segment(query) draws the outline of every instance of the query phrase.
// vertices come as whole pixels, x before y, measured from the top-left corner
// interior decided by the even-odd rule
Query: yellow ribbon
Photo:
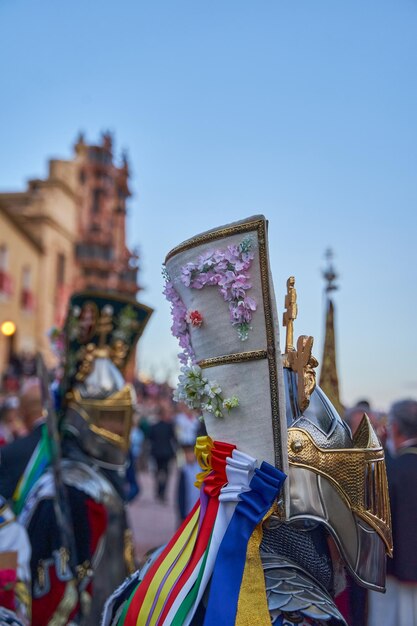
[[[190,558],[194,548],[197,537],[198,529],[198,524],[196,524],[193,529],[190,539],[166,580],[158,598],[155,608],[154,608],[150,622],[149,621],[150,626],[155,626],[170,592],[173,588],[174,582],[178,579],[185,568]],[[149,609],[148,616],[151,608],[149,605]]]
[[[264,626],[270,623],[270,616],[267,601],[264,574],[259,550],[263,535],[263,524],[276,509],[275,503],[252,533],[247,546],[246,561],[239,596],[235,626]]]
[[[154,602],[155,596],[166,574],[178,558],[178,568],[174,567],[175,573],[178,577],[178,569],[184,567],[189,558],[196,541],[200,508],[198,507],[188,522],[182,533],[167,555],[157,571],[156,571],[147,591],[141,608],[137,617],[137,626],[145,626],[152,609]],[[161,602],[158,602],[152,614],[154,616],[153,623],[159,617],[161,610]],[[166,583],[160,593],[166,598],[166,589],[170,590]],[[174,576],[168,577],[170,581]]]
[[[197,474],[195,483],[194,483],[197,488],[201,487],[205,479],[210,473],[212,471],[211,462],[211,451],[213,447],[213,440],[208,436],[201,436],[196,439],[195,452],[196,457],[202,471]]]

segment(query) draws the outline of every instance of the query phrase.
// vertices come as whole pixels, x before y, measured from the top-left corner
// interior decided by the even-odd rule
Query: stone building
[[[0,337],[0,372],[4,371],[11,347],[18,353],[27,350],[41,350],[50,366],[54,365],[54,358],[49,348],[48,332],[51,327],[62,325],[69,297],[72,292],[86,288],[116,292],[134,298],[138,292],[137,275],[138,270],[137,257],[126,245],[126,202],[130,194],[128,183],[129,173],[127,161],[123,158],[120,165],[115,164],[111,135],[103,133],[100,144],[90,146],[81,135],[75,144],[73,159],[50,159],[46,179],[30,180],[24,192],[0,193],[0,324],[11,320],[16,326],[15,338]],[[28,284],[25,297],[23,283]]]
[[[40,279],[40,263],[43,250],[40,242],[22,227],[0,204],[0,371],[4,371],[6,365],[15,353],[23,355],[33,353],[37,346],[38,320],[35,312],[38,305],[36,295],[39,289]]]

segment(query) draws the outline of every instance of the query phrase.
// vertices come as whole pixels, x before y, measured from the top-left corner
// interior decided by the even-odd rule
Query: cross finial
[[[333,264],[334,254],[332,249],[328,248],[325,253],[325,258],[327,262],[327,267],[323,270],[322,275],[326,282],[325,289],[327,293],[338,289],[338,284],[337,286],[336,281],[339,276],[335,269]]]
[[[109,334],[113,329],[112,316],[110,312],[106,310],[103,310],[97,322],[97,326],[96,331],[99,337],[98,348],[101,349],[105,347],[106,345],[107,338]]]
[[[283,316],[283,326],[287,328],[286,341],[286,348],[285,353],[288,354],[289,352],[294,350],[294,321],[297,317],[298,310],[297,305],[297,294],[295,288],[295,279],[293,275],[287,279],[287,293],[285,297],[285,310]]]

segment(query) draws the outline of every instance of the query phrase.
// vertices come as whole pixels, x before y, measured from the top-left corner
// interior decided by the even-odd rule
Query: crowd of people
[[[383,595],[364,590],[350,577],[345,591],[337,601],[349,624],[360,626],[394,625],[398,609],[403,617],[399,624],[413,624],[413,617],[417,604],[417,543],[414,530],[417,523],[417,503],[412,486],[417,474],[417,402],[407,400],[394,404],[389,414],[373,411],[368,401],[360,399],[355,406],[347,410],[344,416],[353,433],[358,428],[364,412],[368,415],[385,449],[391,504],[395,550],[393,559],[388,561],[387,594]],[[167,484],[175,479],[175,505],[179,523],[185,519],[198,498],[198,490],[195,486],[195,477],[199,469],[194,450],[195,439],[206,431],[196,413],[185,404],[173,402],[172,389],[167,383],[137,380],[135,384],[137,402],[130,439],[129,465],[125,479],[125,494],[127,503],[140,495],[141,472],[150,472],[153,476],[155,500],[167,505]],[[39,379],[29,375],[13,392],[3,393],[0,400],[0,493],[4,507],[9,509],[19,481],[41,436],[41,428],[45,421]],[[18,539],[16,533],[17,521],[11,514],[14,546],[19,546],[19,553],[14,562],[16,573],[17,593],[15,597],[6,591],[10,579],[2,577],[3,587],[0,591],[0,602],[5,609],[17,610],[22,623],[29,623],[29,570],[27,561],[30,550],[23,528],[19,528]],[[0,563],[2,563],[1,553],[10,551],[10,538],[0,532]]]
[[[194,485],[196,472],[198,467],[194,451],[196,438],[205,432],[204,426],[197,413],[189,408],[186,404],[173,402],[172,389],[167,383],[160,384],[150,381],[137,381],[135,385],[137,400],[136,418],[131,437],[132,458],[138,471],[152,471],[154,478],[154,491],[155,499],[163,503],[167,503],[167,486],[174,469],[179,468],[176,493],[176,501],[178,520],[184,519],[191,509],[199,494]],[[136,492],[140,494],[140,483]]]
[[[155,500],[167,506],[167,487],[170,480],[175,494],[174,502],[178,524],[184,519],[198,498],[199,492],[194,483],[197,468],[194,447],[196,437],[204,431],[204,427],[196,414],[185,405],[174,402],[172,396],[173,390],[168,384],[136,380],[134,386],[136,394],[135,409],[133,415],[123,493],[125,502],[129,502],[140,496],[141,472],[153,475]],[[23,377],[19,383],[5,389],[0,397],[0,491],[1,501],[11,515],[7,533],[0,534],[0,565],[2,551],[8,552],[10,547],[10,532],[16,540],[16,526],[20,530],[19,541],[14,541],[15,547],[20,546],[15,562],[16,577],[15,581],[16,595],[4,590],[11,587],[9,579],[3,577],[4,589],[0,591],[0,601],[5,609],[14,610],[23,624],[30,624],[30,549],[26,529],[19,525],[13,512],[16,504],[16,492],[20,481],[37,450],[47,418],[42,398],[41,381],[34,375]],[[55,377],[52,372],[50,379],[50,391],[53,398]]]

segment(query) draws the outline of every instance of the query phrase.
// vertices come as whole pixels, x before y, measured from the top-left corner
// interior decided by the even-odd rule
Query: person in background
[[[356,404],[350,409],[346,411],[344,418],[351,430],[353,435],[355,433],[362,419],[364,413],[366,413],[372,422],[371,414],[371,407],[369,401],[365,399],[356,402]]]
[[[2,448],[0,452],[0,494],[7,499],[11,499],[21,476],[37,445],[41,436],[42,426],[45,421],[42,404],[40,380],[34,377],[27,380],[23,385],[20,398],[20,414],[28,434],[18,438]]]
[[[155,463],[155,497],[162,502],[166,502],[166,491],[170,467],[172,461],[175,456],[176,440],[176,436],[173,422],[171,405],[169,400],[165,400],[160,403],[158,421],[150,427],[149,434],[149,438],[151,445],[151,449],[150,453]]]
[[[373,410],[368,400],[364,399],[358,401],[354,407],[347,411],[344,418],[350,427],[353,434],[355,433],[361,421],[365,412],[367,414],[376,433],[383,446],[385,447],[387,437],[386,422],[386,416],[377,411]]]
[[[19,413],[19,399],[15,396],[11,396],[6,398],[5,398],[0,408],[0,446],[6,445],[8,443],[19,437],[28,434]]]
[[[369,626],[417,626],[417,494],[415,488],[417,481],[417,401],[409,399],[393,403],[388,418],[388,429],[394,455],[387,464],[387,470],[391,508],[394,552],[392,560],[388,561],[387,591],[385,595],[370,593],[370,605]]]
[[[178,412],[174,418],[176,435],[179,445],[184,446],[190,446],[194,447],[199,426],[199,421],[195,414],[195,412],[188,407],[185,403],[178,403]]]
[[[179,471],[177,494],[177,504],[180,523],[184,520],[192,509],[199,496],[199,490],[195,485],[196,475],[201,470],[194,453],[194,447],[191,445],[186,445],[182,447],[184,462]]]

